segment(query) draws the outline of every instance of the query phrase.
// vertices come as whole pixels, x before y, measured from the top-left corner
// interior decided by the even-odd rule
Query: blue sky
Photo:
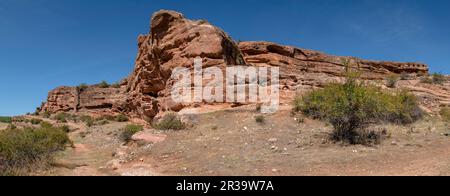
[[[81,83],[97,83],[103,80],[114,82],[126,77],[132,71],[137,49],[136,42],[138,34],[149,32],[149,21],[152,13],[161,9],[170,9],[182,12],[190,19],[205,19],[225,30],[236,40],[265,40],[305,48],[314,49],[337,55],[354,56],[368,59],[421,62],[429,64],[433,72],[450,73],[450,1],[446,0],[264,0],[229,0],[225,1],[205,0],[12,0],[0,0],[0,115],[15,115],[31,112],[45,100],[49,90],[62,85],[77,85]]]

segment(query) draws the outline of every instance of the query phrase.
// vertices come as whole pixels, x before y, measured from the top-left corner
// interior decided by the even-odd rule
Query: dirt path
[[[443,135],[448,129],[448,125],[443,123],[427,119],[410,126],[385,125],[392,135],[380,145],[371,147],[363,146],[343,146],[329,142],[326,138],[331,128],[322,123],[307,119],[303,123],[299,123],[297,119],[290,116],[289,111],[285,111],[272,115],[267,115],[265,124],[257,124],[254,119],[255,112],[220,112],[213,114],[202,115],[197,126],[187,131],[175,132],[171,133],[165,142],[155,145],[145,158],[149,160],[157,171],[164,174],[183,175],[307,175],[328,175],[335,176],[358,175],[414,175],[450,175],[450,138]]]
[[[417,150],[413,150],[409,152],[401,150],[387,153],[379,152],[381,154],[355,159],[351,162],[331,164],[319,164],[311,168],[310,171],[305,173],[305,175],[344,175],[367,176],[367,175],[376,176],[446,176],[450,175],[450,143],[448,142],[444,144],[440,144]]]
[[[428,119],[407,127],[389,125],[385,127],[393,134],[381,144],[373,147],[361,146],[342,146],[325,140],[331,128],[320,122],[306,119],[299,124],[299,119],[291,117],[288,110],[267,116],[264,124],[255,123],[255,113],[242,111],[236,112],[218,112],[196,116],[197,125],[187,130],[175,132],[167,132],[168,138],[159,144],[124,146],[118,139],[119,130],[127,123],[113,123],[101,126],[87,127],[83,124],[67,123],[74,131],[69,134],[75,144],[75,148],[68,149],[57,156],[55,168],[44,175],[79,176],[96,176],[113,175],[136,176],[187,175],[235,176],[240,175],[258,176],[263,175],[285,176],[299,175],[314,176],[320,175],[333,176],[371,176],[429,176],[450,175],[450,138],[444,135],[450,128],[446,124]]]
[[[67,125],[74,131],[68,134],[69,136],[74,143],[74,147],[66,149],[66,151],[60,153],[55,160],[55,167],[46,173],[49,175],[66,176],[99,176],[118,175],[104,168],[107,163],[113,159],[112,155],[115,150],[120,144],[117,142],[110,142],[114,139],[107,135],[110,134],[107,130],[112,130],[113,126],[97,127],[88,127],[81,123],[68,122]],[[109,141],[110,145],[106,145]]]

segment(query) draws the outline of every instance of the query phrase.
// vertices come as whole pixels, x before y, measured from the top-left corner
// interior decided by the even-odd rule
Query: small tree
[[[89,86],[85,83],[83,83],[77,86],[78,91],[82,92],[83,91],[87,89],[88,87]]]
[[[172,114],[168,114],[162,118],[159,122],[154,124],[153,127],[159,130],[181,130],[185,128],[185,126],[184,124],[177,115],[170,113]]]
[[[332,84],[322,89],[312,91],[302,97],[297,97],[294,102],[294,110],[303,112],[307,116],[314,118],[328,121],[334,128],[332,139],[339,141],[344,141],[353,144],[365,143],[368,136],[372,138],[374,134],[369,134],[366,130],[369,124],[376,122],[388,121],[398,123],[409,123],[413,122],[421,117],[421,111],[414,96],[407,92],[392,93],[383,91],[378,87],[358,81],[358,74],[350,73],[347,77],[345,84]]]
[[[110,86],[106,81],[102,81],[99,85],[100,88],[109,88]]]
[[[131,125],[127,125],[124,129],[123,127],[122,132],[120,136],[120,137],[122,141],[127,142],[131,141],[133,135],[134,135],[139,132],[143,131],[143,126],[130,124]]]

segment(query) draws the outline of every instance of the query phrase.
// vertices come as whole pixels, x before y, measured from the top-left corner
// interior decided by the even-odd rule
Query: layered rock
[[[177,111],[186,106],[172,102],[170,96],[170,90],[176,81],[171,78],[172,70],[177,67],[193,68],[195,57],[201,57],[203,61],[203,67],[217,66],[224,67],[228,65],[240,65],[245,64],[242,54],[233,40],[223,31],[205,21],[194,21],[186,19],[182,14],[172,11],[161,10],[153,15],[151,25],[151,32],[147,35],[141,35],[138,41],[139,51],[134,70],[129,79],[128,91],[130,92],[129,106],[132,108],[132,114],[138,116],[152,118],[161,110],[173,110]]]
[[[409,73],[428,73],[428,65],[417,63],[402,63],[394,62],[372,61],[365,60],[353,57],[342,57],[329,55],[316,51],[286,46],[268,42],[240,42],[239,47],[244,54],[247,63],[256,66],[273,66],[280,67],[281,74],[281,78],[284,82],[286,89],[297,85],[318,86],[322,86],[333,80],[338,80],[344,76],[345,71],[348,67],[360,71],[362,79],[373,80],[383,80],[387,76],[392,74]]]
[[[53,90],[49,93],[47,101],[42,107],[41,111],[47,111],[52,113],[63,112],[88,112],[111,113],[118,113],[123,110],[120,104],[126,98],[126,94],[124,93],[125,87],[119,88],[102,88],[94,85],[81,89],[77,87],[60,87]]]
[[[153,15],[149,34],[138,36],[138,52],[133,71],[119,89],[113,88],[101,88],[97,86],[92,86],[82,90],[75,87],[60,87],[50,92],[47,102],[43,107],[43,111],[57,112],[64,111],[75,111],[124,113],[130,116],[148,120],[165,111],[178,111],[193,105],[175,103],[171,100],[170,92],[176,80],[172,79],[171,75],[174,68],[181,67],[193,69],[194,57],[201,57],[203,62],[203,68],[217,66],[223,69],[230,65],[239,65],[273,67],[279,67],[282,92],[294,94],[313,88],[321,87],[331,82],[342,81],[347,68],[359,70],[362,74],[362,78],[368,80],[382,80],[392,74],[408,73],[412,75],[428,74],[428,66],[420,63],[403,63],[361,60],[357,58],[332,56],[316,51],[286,46],[268,42],[243,42],[236,44],[225,32],[203,20],[197,21],[186,19],[182,14],[172,11],[161,10]],[[410,87],[415,92],[426,100],[433,100],[431,106],[445,104],[449,97],[448,86],[438,87],[422,87],[415,79],[407,83],[403,82],[399,86]],[[440,89],[439,94],[428,89]]]
[[[78,93],[77,88],[73,87],[59,87],[49,92],[48,95],[47,101],[41,108],[42,111],[46,111],[54,113],[59,112],[65,112],[73,110],[77,110],[76,109],[78,105]]]

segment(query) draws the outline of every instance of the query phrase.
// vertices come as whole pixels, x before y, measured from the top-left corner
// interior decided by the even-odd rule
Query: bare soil
[[[450,175],[450,137],[447,136],[450,130],[449,124],[442,122],[436,117],[427,117],[419,122],[408,126],[386,125],[378,125],[373,128],[387,128],[389,136],[380,145],[368,146],[358,145],[354,146],[331,142],[328,138],[332,128],[325,123],[293,115],[287,106],[277,113],[264,116],[265,121],[261,123],[256,122],[255,117],[261,115],[255,111],[254,106],[250,106],[209,113],[188,115],[186,118],[193,124],[188,129],[180,131],[158,131],[149,129],[145,131],[159,135],[168,135],[164,141],[154,144],[138,143],[125,144],[119,140],[120,129],[128,123],[112,123],[102,126],[86,127],[82,124],[68,123],[76,130],[70,134],[75,143],[75,148],[68,149],[56,156],[55,167],[37,175],[63,175],[67,176],[90,175],[139,175],[149,176],[158,175],[195,175],[228,176],[249,175],[290,176],[294,175],[319,176],[366,176],[429,175]]]

